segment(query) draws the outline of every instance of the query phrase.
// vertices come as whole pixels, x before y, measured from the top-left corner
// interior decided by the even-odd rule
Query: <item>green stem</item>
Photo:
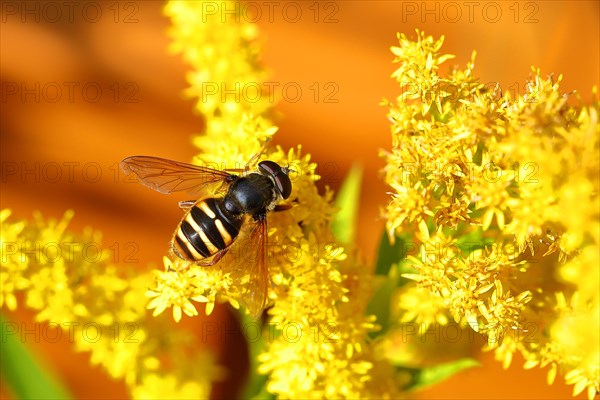
[[[259,374],[257,371],[259,366],[258,357],[265,349],[266,345],[261,334],[259,341],[258,339],[251,342],[247,341],[249,361],[249,373],[247,381],[242,393],[241,399],[272,399],[275,397],[266,391],[266,384],[268,376]],[[247,324],[255,324],[258,322],[249,315],[240,310],[236,314],[242,330]],[[263,326],[261,326],[262,331]]]
[[[61,383],[51,375],[50,371],[43,366],[22,342],[20,330],[20,326],[15,323],[6,321],[3,315],[0,314],[1,335],[0,346],[0,371],[3,380],[10,387],[17,398],[24,399],[70,399],[72,397]]]

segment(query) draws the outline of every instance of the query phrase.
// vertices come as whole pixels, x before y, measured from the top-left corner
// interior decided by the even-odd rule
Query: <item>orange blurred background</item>
[[[116,164],[127,155],[146,154],[190,162],[196,151],[191,144],[191,134],[202,131],[203,119],[192,112],[194,101],[182,99],[187,68],[179,57],[167,54],[169,20],[161,15],[162,2],[81,2],[70,11],[62,2],[41,3],[3,1],[0,43],[2,96],[1,107],[2,208],[13,209],[13,219],[31,218],[32,210],[40,210],[45,217],[59,218],[69,208],[77,212],[69,228],[78,232],[88,225],[102,231],[104,247],[115,246],[124,258],[127,243],[136,242],[135,266],[143,271],[160,264],[180,214],[176,199],[153,192],[135,184],[126,183]],[[543,74],[564,74],[562,91],[578,90],[586,101],[591,101],[591,86],[599,84],[599,1],[460,2],[350,1],[330,2],[252,2],[264,12],[258,20],[263,45],[263,61],[274,82],[299,86],[303,92],[299,100],[285,99],[277,105],[279,131],[274,142],[288,148],[300,144],[320,165],[325,184],[337,189],[353,162],[365,167],[358,242],[362,255],[372,263],[383,224],[378,211],[389,200],[378,172],[384,165],[377,152],[391,145],[386,109],[378,104],[383,97],[393,99],[399,92],[397,84],[389,77],[395,68],[389,47],[397,44],[397,31],[413,36],[416,27],[435,37],[447,36],[442,52],[456,54],[455,63],[463,67],[470,58],[472,50],[477,50],[476,73],[484,83],[498,82],[503,89],[522,94],[532,65],[539,66]],[[553,387],[546,384],[545,369],[523,370],[519,356],[506,373],[489,353],[480,355],[482,367],[467,371],[417,396],[429,399],[570,398],[571,388],[559,377]],[[123,382],[113,382],[100,368],[89,366],[89,355],[74,353],[68,341],[54,343],[26,343],[49,364],[77,398],[127,397]],[[212,343],[221,362],[234,366],[230,382],[236,381],[246,366],[241,344]],[[14,321],[33,321],[33,313],[21,309],[6,316]],[[219,384],[214,397],[227,397],[235,393],[229,384]],[[225,309],[219,306],[210,321],[231,320]],[[191,330],[202,319],[184,321]],[[3,398],[11,394],[2,388]]]

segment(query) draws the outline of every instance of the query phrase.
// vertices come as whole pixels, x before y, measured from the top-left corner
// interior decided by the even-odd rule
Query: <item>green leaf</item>
[[[473,161],[476,165],[480,165],[482,164],[484,148],[485,147],[483,143],[479,143],[475,153],[473,157]]]
[[[461,232],[459,236],[456,241],[457,245],[460,245],[466,242],[481,242],[483,238],[483,231],[479,228],[466,232]],[[445,234],[452,235],[453,233],[451,229],[445,229]]]
[[[377,319],[377,323],[381,326],[381,330],[370,333],[370,337],[374,338],[386,332],[390,326],[391,298],[395,290],[409,281],[400,275],[406,273],[414,272],[414,269],[404,261],[408,252],[417,251],[415,247],[410,245],[406,239],[406,236],[396,236],[394,244],[390,244],[388,233],[384,230],[381,236],[377,258],[375,276],[375,282],[376,288],[374,293],[367,306],[367,314],[375,315]]]
[[[339,209],[332,223],[332,231],[337,240],[345,244],[352,244],[355,240],[357,223],[359,208],[360,190],[363,171],[362,166],[354,165],[350,170],[339,191],[336,198],[335,205]]]
[[[367,305],[366,314],[369,315],[375,315],[377,319],[376,321],[381,327],[380,331],[370,332],[369,336],[372,338],[379,336],[386,332],[389,327],[390,317],[391,298],[394,291],[396,289],[398,277],[393,268],[389,277],[375,276],[375,283],[378,287]]]
[[[413,380],[406,389],[409,390],[419,390],[443,381],[462,371],[479,365],[479,361],[469,358],[465,358],[421,369],[399,368],[409,372],[413,375]]]
[[[471,232],[462,235],[457,239],[456,244],[459,248],[463,251],[464,255],[468,255],[477,249],[481,249],[486,247],[495,243],[494,238],[490,237],[483,237],[484,233],[480,228]]]
[[[264,399],[269,398],[270,394],[266,390],[266,383],[269,376],[258,374],[258,357],[265,349],[266,345],[261,335],[260,340],[247,341],[249,362],[249,376],[243,389],[242,398],[245,399]],[[243,332],[246,325],[253,324],[257,324],[257,321],[243,310],[238,310],[235,313],[241,328]]]
[[[6,321],[0,313],[1,334],[0,349],[1,356],[0,359],[0,369],[3,380],[9,385],[16,397],[23,399],[70,399],[72,397],[60,382],[51,376],[50,372],[42,365],[20,340],[19,328],[17,324]]]
[[[385,228],[380,240],[379,248],[377,258],[375,274],[387,276],[392,265],[401,261],[406,255],[406,251],[408,247],[403,237],[396,236],[395,241],[393,245],[390,244],[389,237]]]
[[[277,397],[274,394],[270,393],[266,390],[266,385],[263,385],[260,392],[252,397],[250,398],[253,400],[273,400]]]

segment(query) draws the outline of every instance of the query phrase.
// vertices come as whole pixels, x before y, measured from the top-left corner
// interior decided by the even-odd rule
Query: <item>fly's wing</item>
[[[253,318],[259,318],[266,305],[268,292],[269,278],[267,260],[267,222],[265,217],[253,222],[246,223],[251,226],[249,234],[244,236],[236,246],[235,250],[235,268],[238,269],[241,276],[248,275],[247,291],[244,297],[245,304]]]
[[[156,157],[144,156],[133,156],[124,159],[120,164],[121,169],[127,174],[134,173],[139,179],[142,184],[161,193],[168,194],[174,192],[184,192],[198,197],[204,194],[209,186],[215,184],[225,182],[230,183],[236,176],[226,172],[200,166],[175,161]]]

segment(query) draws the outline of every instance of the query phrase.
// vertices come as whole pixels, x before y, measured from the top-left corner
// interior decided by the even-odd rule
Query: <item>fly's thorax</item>
[[[273,206],[271,205],[279,200],[275,190],[273,182],[269,177],[256,173],[252,173],[236,180],[230,187],[223,201],[226,210],[234,215],[247,214],[253,215],[259,213],[265,212]]]

